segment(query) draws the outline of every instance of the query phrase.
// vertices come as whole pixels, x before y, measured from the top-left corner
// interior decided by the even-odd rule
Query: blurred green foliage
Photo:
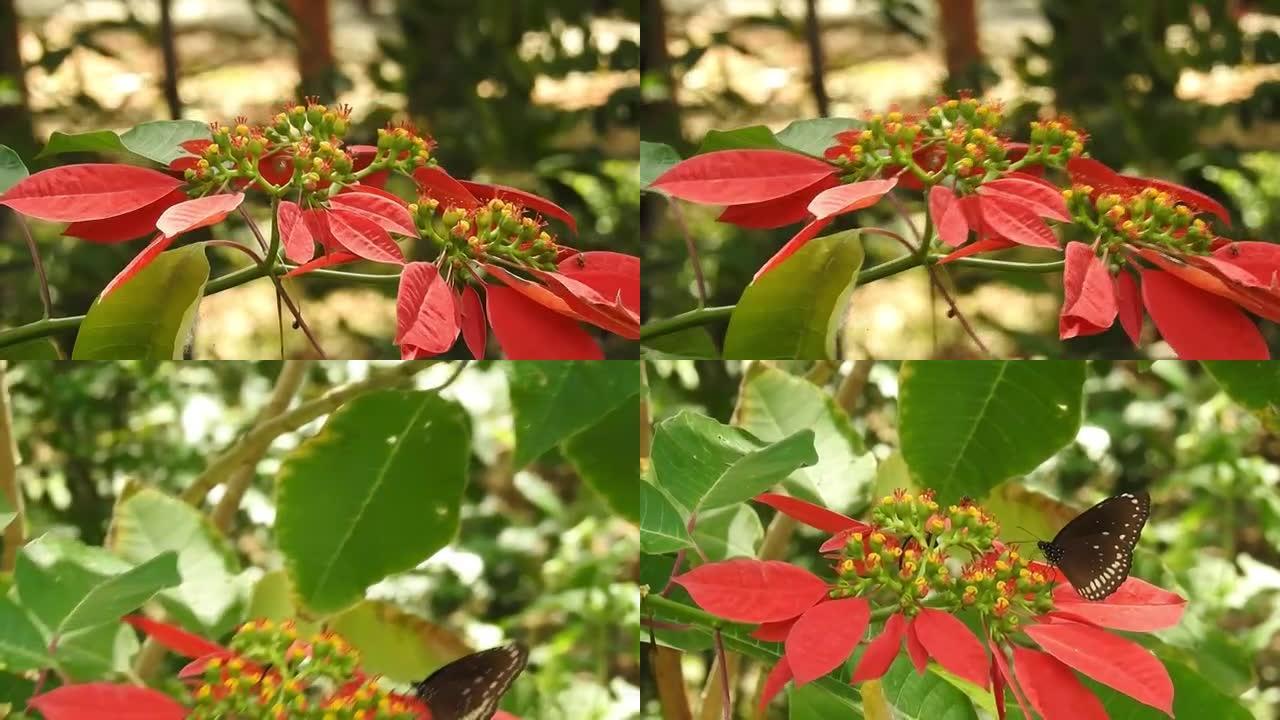
[[[568,460],[553,448],[516,473],[512,460],[514,439],[506,369],[500,363],[470,365],[443,393],[466,408],[472,430],[469,476],[460,512],[461,528],[450,545],[413,570],[391,576],[374,586],[368,595],[436,625],[428,637],[469,638],[471,645],[491,645],[504,635],[520,637],[533,647],[532,668],[504,706],[527,720],[573,718],[624,720],[634,716],[637,701],[635,649],[630,641],[638,631],[638,597],[632,577],[638,551],[636,529],[611,511],[603,498],[583,483]],[[30,538],[45,534],[76,537],[90,545],[101,545],[115,506],[130,483],[141,483],[177,496],[252,422],[270,395],[279,362],[142,363],[27,363],[10,364],[6,372],[21,463],[17,474],[26,498]],[[246,574],[235,581],[249,585],[282,565],[275,537],[275,473],[288,453],[321,429],[323,417],[277,439],[260,463],[228,537]],[[313,363],[297,401],[304,402],[369,374],[366,362]],[[447,365],[421,372],[418,387],[438,386],[450,373]],[[250,605],[259,612],[274,605],[256,596]],[[0,682],[20,683],[19,675],[0,671]],[[184,661],[172,657],[174,674]]]

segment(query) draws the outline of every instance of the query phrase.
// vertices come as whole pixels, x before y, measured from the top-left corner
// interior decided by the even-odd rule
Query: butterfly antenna
[[[1041,539],[1033,533],[1022,526],[1016,526],[1021,530],[1028,533],[1031,537],[1025,540],[1005,540],[1005,544],[1019,544],[1029,542],[1034,542]]]

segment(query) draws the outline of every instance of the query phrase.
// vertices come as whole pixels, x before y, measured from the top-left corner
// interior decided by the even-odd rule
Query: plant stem
[[[23,217],[15,214],[16,221],[23,231],[25,238],[37,275],[43,310],[43,320],[52,317],[52,307],[48,281],[38,248]]]
[[[21,487],[17,480],[18,451],[16,438],[13,433],[13,426],[4,361],[0,361],[0,490],[6,498],[13,512],[14,516],[3,533],[3,555],[0,559],[0,572],[10,573],[14,570],[17,554],[25,544],[25,523],[24,498]]]

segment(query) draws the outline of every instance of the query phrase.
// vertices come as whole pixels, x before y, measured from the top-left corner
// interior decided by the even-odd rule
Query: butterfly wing
[[[1057,551],[1056,563],[1079,594],[1089,600],[1102,600],[1114,592],[1127,578],[1131,569],[1133,551],[1149,514],[1150,500],[1146,492],[1136,494],[1126,493],[1108,498],[1087,510],[1067,524],[1053,540],[1052,545]]]
[[[467,655],[440,668],[415,686],[416,695],[430,707],[433,720],[490,720],[496,711],[499,701],[525,666],[528,658],[528,649],[519,644],[510,644]]]

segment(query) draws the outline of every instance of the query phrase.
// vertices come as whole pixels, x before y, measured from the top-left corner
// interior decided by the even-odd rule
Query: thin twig
[[[948,316],[957,318],[965,332],[985,356],[991,356],[991,352],[981,340],[944,285],[940,274],[933,264],[927,263],[925,265],[933,285],[944,298],[949,307]],[[903,203],[890,192],[887,196],[905,223],[911,230],[918,242],[918,246],[913,247],[897,234],[882,230],[880,234],[895,236],[907,247],[918,253],[927,252],[927,246],[922,233],[911,220]]]
[[[718,627],[714,632],[716,649],[720,673],[722,712],[722,720],[732,720],[732,703],[728,680],[727,658],[725,652],[721,631]]]
[[[313,347],[322,359],[327,359],[327,356],[303,318],[301,313],[294,301],[283,287],[282,281],[273,271],[268,274],[276,288],[278,294],[288,307],[295,319],[294,325],[303,332]],[[253,234],[266,253],[269,249],[269,245],[244,207],[240,206],[239,211]],[[274,263],[277,258],[266,258],[267,262]]]
[[[52,314],[51,296],[45,270],[35,242],[23,218],[15,213],[15,219],[22,230],[37,274],[44,315],[44,319],[50,318]]]
[[[3,533],[3,555],[0,559],[0,571],[10,573],[14,570],[18,553],[26,543],[25,528],[26,524],[25,503],[22,488],[17,479],[18,454],[17,439],[13,432],[13,423],[9,400],[7,380],[5,372],[5,361],[0,360],[0,490],[8,501],[14,516]]]
[[[698,293],[699,308],[705,307],[707,300],[707,289],[698,251],[678,202],[673,200],[671,204],[672,213],[683,235],[695,275]]]

